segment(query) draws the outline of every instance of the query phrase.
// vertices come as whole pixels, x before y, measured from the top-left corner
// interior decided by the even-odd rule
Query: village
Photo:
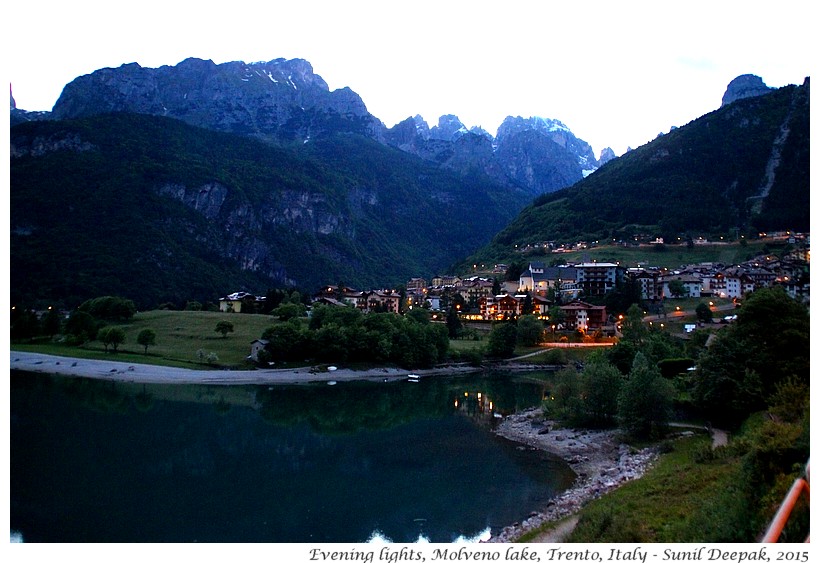
[[[418,277],[408,280],[402,291],[395,289],[360,290],[344,286],[326,285],[311,298],[312,303],[336,306],[353,306],[364,312],[402,312],[415,308],[428,309],[434,319],[442,320],[452,308],[463,322],[485,322],[511,320],[525,314],[535,314],[553,331],[575,331],[613,336],[617,334],[619,320],[615,315],[624,311],[608,311],[603,302],[608,294],[627,284],[639,287],[641,301],[654,307],[655,312],[665,311],[664,304],[687,298],[726,300],[739,306],[744,296],[758,289],[780,285],[791,296],[800,301],[809,302],[809,235],[797,235],[802,243],[782,257],[771,254],[761,255],[738,264],[703,263],[686,265],[674,270],[650,266],[625,267],[618,263],[587,261],[547,266],[543,261],[531,261],[516,281],[500,281],[507,277],[509,265],[496,263],[489,274],[468,276],[438,275],[429,280]],[[220,299],[220,310],[238,312],[266,298],[239,292]]]

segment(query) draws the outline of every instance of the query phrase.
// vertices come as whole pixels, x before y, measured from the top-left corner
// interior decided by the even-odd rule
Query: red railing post
[[[766,532],[761,541],[763,543],[776,543],[789,519],[792,511],[802,492],[805,491],[807,496],[809,495],[809,461],[807,461],[805,473],[805,477],[801,477],[795,480],[771,522]],[[809,539],[807,536],[806,540],[808,543]]]

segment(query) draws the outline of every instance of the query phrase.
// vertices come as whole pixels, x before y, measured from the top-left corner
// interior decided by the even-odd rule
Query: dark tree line
[[[356,308],[317,305],[313,309],[311,317],[307,325],[297,318],[272,326],[263,333],[262,338],[268,341],[260,361],[284,362],[310,360],[338,363],[345,362],[360,362],[394,364],[409,368],[425,368],[447,359],[449,348],[448,331],[446,325],[430,323],[429,312],[419,309],[404,316],[391,313],[374,313],[364,314]]]

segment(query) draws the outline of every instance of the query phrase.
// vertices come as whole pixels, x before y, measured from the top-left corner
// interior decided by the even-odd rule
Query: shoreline
[[[505,418],[494,431],[498,435],[521,444],[548,452],[566,461],[578,476],[571,487],[550,501],[542,511],[533,513],[523,521],[507,526],[487,541],[491,543],[509,543],[548,522],[554,522],[575,514],[588,502],[644,475],[658,455],[654,447],[638,450],[617,441],[619,430],[581,430],[558,427],[554,421],[545,420],[540,408],[531,408]],[[562,539],[549,539],[551,543]],[[544,541],[536,538],[533,542]]]
[[[392,381],[405,379],[412,374],[423,377],[444,374],[458,374],[480,372],[481,368],[462,366],[454,366],[417,370],[409,370],[389,367],[358,370],[341,368],[331,371],[319,371],[312,367],[277,369],[234,370],[201,370],[108,360],[87,359],[58,356],[30,352],[10,351],[10,369],[19,371],[76,377],[82,377],[134,383],[226,385],[282,385],[352,381]]]

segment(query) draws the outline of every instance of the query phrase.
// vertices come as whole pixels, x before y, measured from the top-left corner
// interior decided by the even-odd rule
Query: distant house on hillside
[[[233,312],[238,313],[243,312],[254,312],[257,306],[265,303],[266,297],[262,296],[258,296],[245,292],[236,292],[219,299],[219,308],[221,312]]]
[[[399,313],[400,307],[400,294],[392,290],[359,291],[348,287],[326,286],[314,296],[312,302],[338,306],[353,306],[364,312],[370,312],[374,311]]]

